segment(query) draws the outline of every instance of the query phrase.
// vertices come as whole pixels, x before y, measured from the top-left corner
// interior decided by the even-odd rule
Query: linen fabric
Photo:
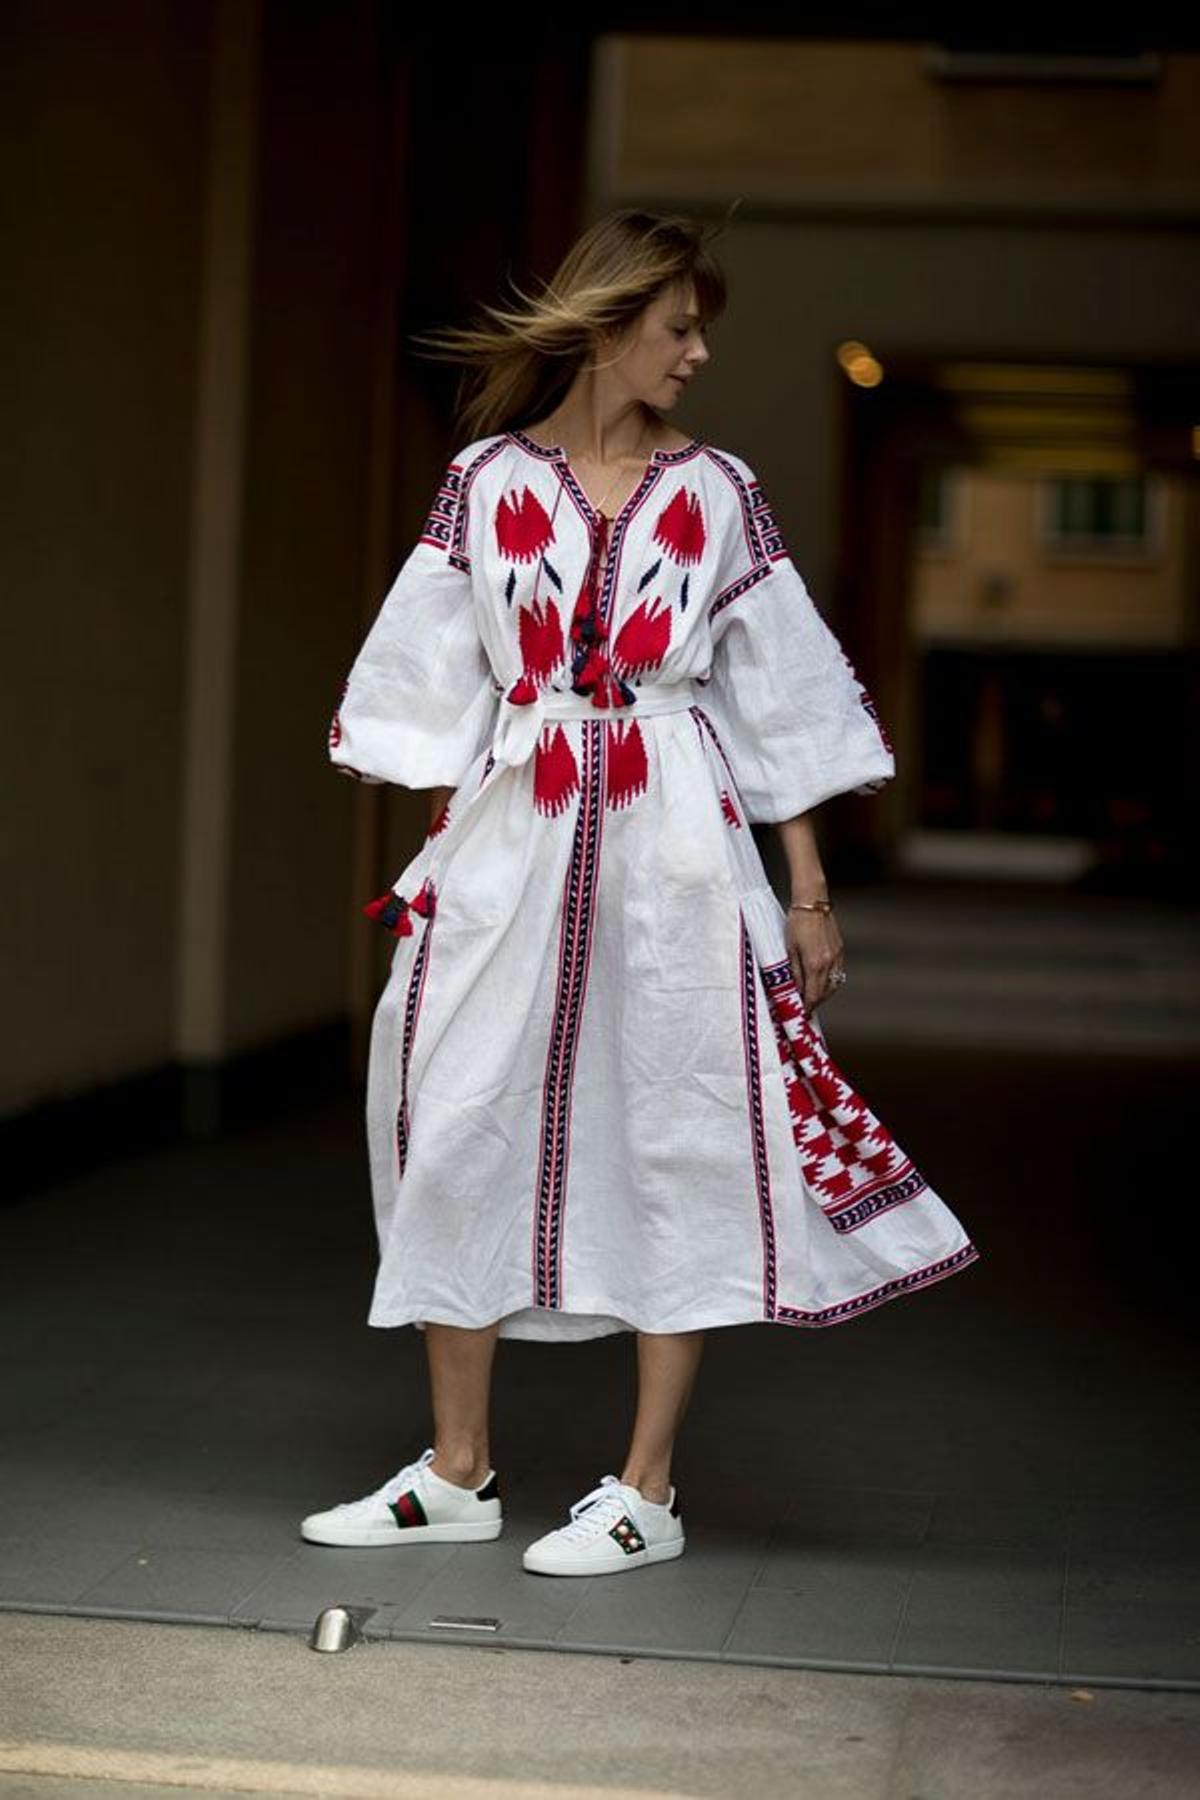
[[[500,1323],[500,1336],[568,1340],[627,1330],[670,1332],[757,1321],[811,1327],[837,1323],[966,1267],[979,1254],[964,1229],[830,1055],[820,1017],[806,1011],[787,954],[784,910],[768,879],[749,826],[791,818],[845,792],[876,793],[896,773],[892,748],[875,706],[792,562],[759,479],[742,457],[699,441],[652,455],[637,488],[612,520],[594,511],[564,452],[514,429],[468,443],[449,462],[420,536],[391,585],[349,673],[329,729],[329,756],[339,771],[368,782],[455,789],[415,856],[367,911],[397,935],[391,970],[372,1022],[365,1123],[380,1260],[367,1322],[376,1326]]]

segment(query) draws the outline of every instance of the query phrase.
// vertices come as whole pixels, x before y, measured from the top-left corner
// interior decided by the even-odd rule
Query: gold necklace
[[[621,471],[619,467],[618,473],[605,491],[599,502],[594,505],[593,511],[602,516],[608,516],[603,514],[604,503],[608,498],[621,477]],[[636,460],[639,452],[648,435],[649,429],[649,424],[645,423],[641,435],[630,458],[621,458],[622,466],[626,460]],[[574,460],[569,453],[564,452],[569,463]]]

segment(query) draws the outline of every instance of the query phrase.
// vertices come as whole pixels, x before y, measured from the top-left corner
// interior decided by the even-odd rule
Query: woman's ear
[[[628,325],[603,328],[593,340],[590,358],[591,363],[596,366],[609,366],[621,356],[633,340],[633,328]]]

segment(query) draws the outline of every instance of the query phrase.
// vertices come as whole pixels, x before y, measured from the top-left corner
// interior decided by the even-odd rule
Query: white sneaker
[[[407,1464],[371,1495],[305,1517],[299,1531],[306,1541],[329,1545],[367,1547],[427,1542],[494,1539],[501,1533],[502,1513],[496,1474],[493,1469],[477,1489],[464,1488],[447,1481],[428,1467],[436,1452],[431,1446],[414,1462]]]
[[[686,1545],[676,1489],[672,1485],[667,1503],[651,1503],[634,1487],[607,1473],[599,1485],[570,1507],[570,1522],[532,1542],[523,1553],[523,1566],[527,1571],[552,1575],[581,1576],[621,1572],[653,1562],[680,1556]]]

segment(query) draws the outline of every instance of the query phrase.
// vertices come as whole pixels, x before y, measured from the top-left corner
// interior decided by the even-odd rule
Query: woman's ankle
[[[429,1466],[434,1473],[447,1482],[466,1488],[475,1488],[482,1484],[487,1477],[491,1468],[488,1451],[486,1447],[477,1450],[453,1451],[437,1451]]]

